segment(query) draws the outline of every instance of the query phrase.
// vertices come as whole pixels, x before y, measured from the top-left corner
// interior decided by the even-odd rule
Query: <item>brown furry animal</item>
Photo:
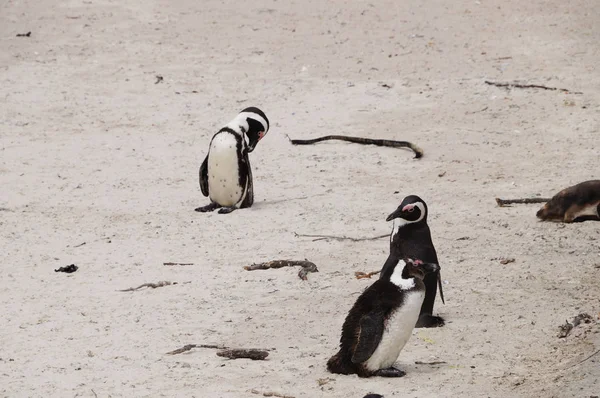
[[[591,220],[600,221],[600,180],[589,180],[562,190],[558,193],[537,212],[536,216],[543,221],[552,221],[570,223]]]

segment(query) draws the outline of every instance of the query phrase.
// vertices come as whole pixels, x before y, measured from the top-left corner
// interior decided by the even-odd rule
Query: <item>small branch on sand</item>
[[[242,358],[256,360],[262,360],[266,359],[269,354],[266,350],[250,349],[228,349],[221,351],[217,352],[217,356],[232,359],[238,359]]]
[[[581,323],[589,323],[592,321],[592,317],[586,313],[581,313],[573,318],[572,322],[566,321],[565,320],[565,324],[559,326],[559,331],[558,338],[564,338],[569,335],[573,328],[577,327]]]
[[[163,262],[163,265],[168,266],[173,266],[177,265],[181,266],[194,265],[194,263],[188,263],[170,262]]]
[[[533,84],[506,83],[487,81],[485,81],[485,84],[492,85],[497,87],[516,88],[526,89],[530,88],[534,88],[555,91],[559,91],[568,93],[573,94],[584,94],[581,92],[577,92],[566,89]]]
[[[29,32],[25,33],[16,34],[16,37],[30,37],[32,32],[30,30]]]
[[[389,237],[389,234],[382,235],[374,237],[356,238],[349,237],[343,236],[323,235],[303,234],[299,234],[294,232],[295,237],[301,237],[318,238],[312,241],[325,240],[333,239],[336,240],[349,240],[355,242],[375,240]]]
[[[153,289],[155,289],[161,287],[179,284],[176,282],[164,281],[160,281],[157,283],[145,283],[139,286],[134,288],[132,287],[127,289],[119,290],[118,291],[124,292],[135,291],[140,289],[144,287],[149,287]]]
[[[599,353],[600,353],[600,349],[590,355],[579,362],[572,365],[564,369],[566,370],[583,363],[584,362],[585,362],[591,358]]]
[[[299,271],[298,276],[303,280],[307,280],[307,274],[311,272],[319,272],[315,264],[307,260],[302,261],[298,260],[274,260],[267,262],[242,267],[248,271],[259,270],[276,269],[288,266],[300,266],[303,268]]]
[[[406,141],[402,141],[379,139],[373,139],[339,135],[330,135],[312,139],[305,140],[291,139],[288,135],[288,138],[293,145],[308,145],[327,140],[340,140],[348,142],[363,144],[398,148],[410,148],[415,154],[415,158],[421,158],[423,155],[423,150],[411,142]]]
[[[274,392],[261,392],[255,389],[252,389],[250,392],[254,394],[263,395],[261,396],[268,397],[288,398],[295,398],[294,396],[286,395]]]
[[[427,362],[419,361],[415,361],[415,364],[420,365],[437,365],[446,364],[446,362],[444,361],[437,361]]]
[[[73,248],[77,248],[82,246],[87,244],[85,243],[87,242],[82,242],[84,243],[81,243],[77,245],[73,246]]]
[[[275,349],[233,349],[229,347],[223,345],[217,344],[187,344],[180,348],[166,353],[166,355],[175,355],[183,353],[191,350],[195,348],[199,348],[216,349],[221,350],[216,354],[223,357],[228,357],[238,355],[237,358],[251,358],[248,356],[241,356],[245,353],[256,357],[256,359],[264,359],[268,355],[268,351],[271,351]],[[264,358],[257,358],[261,356]]]
[[[369,279],[374,275],[378,274],[382,271],[375,271],[367,273],[358,271],[354,273],[356,274],[355,275],[356,279],[360,279],[369,278]]]
[[[221,350],[228,349],[228,347],[221,345],[199,344],[201,345],[193,344],[188,344],[180,348],[166,353],[166,355],[174,355],[189,351],[193,349],[194,348],[202,348],[219,349]]]
[[[496,201],[499,207],[501,207],[512,204],[528,204],[545,203],[551,200],[551,198],[529,198],[509,199],[505,199],[495,198]]]

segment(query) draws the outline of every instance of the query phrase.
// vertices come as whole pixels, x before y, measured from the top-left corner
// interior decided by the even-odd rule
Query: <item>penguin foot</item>
[[[221,206],[216,203],[213,202],[208,205],[201,207],[196,208],[195,211],[198,212],[211,212],[221,207]]]
[[[402,377],[406,375],[407,374],[403,371],[393,367],[388,367],[390,368],[381,369],[375,372],[374,374],[375,376],[386,377]]]
[[[424,314],[420,316],[418,321],[415,327],[418,328],[428,328],[441,327],[445,325],[445,323],[444,319],[438,316],[434,316],[430,314]]]
[[[236,210],[236,207],[223,207],[217,212],[220,214],[228,214]]]

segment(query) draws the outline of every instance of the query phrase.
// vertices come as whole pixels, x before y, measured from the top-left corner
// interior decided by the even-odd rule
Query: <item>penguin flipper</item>
[[[358,341],[352,357],[351,361],[356,364],[364,362],[368,360],[376,349],[380,342],[383,334],[384,324],[383,314],[379,312],[372,312],[365,315],[360,319],[359,328],[357,339]]]
[[[443,304],[445,304],[443,292],[442,285],[441,273],[442,272],[438,271],[437,280],[439,288],[439,290],[440,298]]]
[[[251,207],[254,201],[253,190],[253,181],[251,168],[249,160],[247,153],[244,157],[246,168],[246,194],[243,201],[240,207],[243,208],[247,208]]]
[[[208,172],[208,153],[207,155],[201,166],[199,170],[199,181],[200,187],[202,192],[205,197],[209,196]]]

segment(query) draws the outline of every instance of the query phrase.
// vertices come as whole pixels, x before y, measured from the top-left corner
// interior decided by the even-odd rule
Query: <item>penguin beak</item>
[[[402,210],[399,206],[397,209],[386,218],[387,223],[388,222],[396,218],[398,218],[401,216]]]
[[[440,270],[440,268],[438,264],[432,263],[422,263],[424,264],[420,265],[423,270],[428,273],[434,273]]]

